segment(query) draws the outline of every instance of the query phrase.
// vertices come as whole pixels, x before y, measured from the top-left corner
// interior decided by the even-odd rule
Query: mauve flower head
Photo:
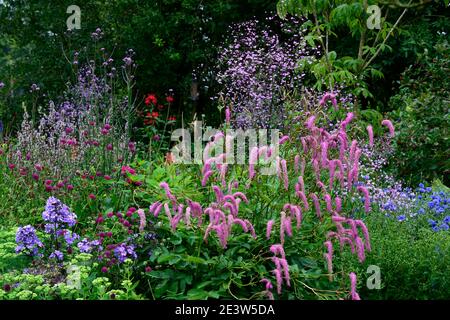
[[[304,32],[296,22],[302,20],[295,17],[282,21],[276,17],[270,16],[263,21],[253,20],[230,25],[229,38],[225,46],[221,48],[216,69],[217,73],[216,80],[223,87],[214,100],[224,99],[228,103],[233,104],[231,126],[244,129],[255,128],[283,127],[286,119],[286,112],[282,93],[286,90],[293,90],[301,85],[304,73],[295,72],[299,60],[319,53],[314,48],[310,49],[302,39]],[[282,35],[274,30],[281,30]]]

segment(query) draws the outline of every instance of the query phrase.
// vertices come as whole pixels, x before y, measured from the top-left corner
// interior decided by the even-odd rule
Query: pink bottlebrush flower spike
[[[300,156],[298,155],[296,155],[294,159],[294,167],[295,173],[298,173],[299,169]]]
[[[331,213],[333,211],[332,204],[331,196],[329,194],[325,194],[324,199],[326,203],[326,205],[327,211]]]
[[[305,193],[301,191],[297,193],[297,196],[302,200],[304,207],[305,211],[308,211],[309,210],[309,206],[308,201],[305,194],[303,194]]]
[[[287,168],[286,160],[285,159],[281,160],[281,162],[282,174],[285,191],[289,189],[289,184]]]
[[[352,300],[360,300],[360,298],[357,292],[356,293],[356,288],[357,278],[355,273],[351,272],[349,275],[350,280],[351,284],[351,289],[350,291]]]
[[[335,200],[336,208],[336,212],[339,213],[341,212],[342,208],[342,201],[340,197],[336,197]]]
[[[286,283],[290,288],[290,282],[289,267],[286,259],[279,259],[283,272]]]
[[[137,213],[140,219],[139,231],[142,233],[146,225],[146,220],[145,211],[143,209],[139,209],[138,208]]]
[[[368,252],[370,252],[371,251],[370,238],[368,230],[366,226],[362,220],[355,220],[355,225],[361,228],[362,231],[365,239],[365,247]]]
[[[288,141],[289,140],[289,136],[285,135],[286,136],[282,136],[279,141],[279,145],[281,145]]]
[[[370,198],[368,189],[362,186],[358,186],[357,189],[357,191],[363,193],[365,201],[364,200],[365,211],[366,213],[370,212],[371,208],[370,207]]]
[[[324,245],[327,249],[327,253],[324,254],[324,256],[327,262],[327,268],[329,276],[329,280],[332,281],[333,268],[332,264],[333,250],[333,246],[331,242],[332,241],[326,241],[324,244]]]
[[[213,171],[209,171],[205,173],[202,179],[201,183],[202,187],[205,187],[208,180],[213,173]]]
[[[312,116],[308,118],[305,124],[308,129],[312,130],[313,126],[314,126],[314,122],[316,118],[315,116]]]
[[[249,177],[251,181],[254,177],[256,173],[255,172],[255,164],[257,163],[258,159],[258,147],[253,147],[250,153],[249,164]]]
[[[275,255],[280,255],[284,260],[285,256],[285,253],[282,245],[280,244],[275,244],[270,247],[270,251]]]
[[[169,186],[166,182],[161,182],[159,186],[165,190],[166,197],[171,200],[171,201],[176,202],[176,199],[171,192],[171,190]]]
[[[372,147],[373,147],[374,143],[374,138],[373,127],[370,125],[368,125],[367,128],[367,130],[369,138],[369,146]]]
[[[321,214],[319,200],[316,194],[312,193],[314,194],[311,194],[311,199],[312,197],[314,205],[316,212],[316,214],[319,219],[321,218]]]
[[[231,113],[229,108],[227,107],[225,110],[225,119],[227,124],[230,124],[231,118]]]
[[[265,290],[269,291],[269,290],[273,289],[273,285],[272,285],[271,281],[265,278],[261,279],[260,282],[262,282],[265,286]]]
[[[382,125],[387,127],[389,130],[390,137],[393,138],[395,135],[395,130],[393,125],[391,121],[386,119],[381,122]]]

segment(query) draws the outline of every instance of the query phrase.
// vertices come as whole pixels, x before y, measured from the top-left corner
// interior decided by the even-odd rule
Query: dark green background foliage
[[[104,39],[98,44],[98,48],[102,45],[110,52],[114,49],[114,59],[120,60],[127,49],[132,48],[137,52],[136,60],[139,66],[136,77],[138,98],[149,92],[164,94],[170,89],[175,89],[177,108],[191,116],[193,111],[206,112],[209,100],[201,90],[200,101],[195,105],[190,98],[190,91],[193,71],[197,70],[200,81],[208,71],[207,66],[224,36],[226,28],[230,23],[246,20],[253,16],[261,16],[266,11],[274,11],[276,0],[204,0],[163,0],[155,1],[123,0],[101,1],[76,1],[81,10],[81,30],[75,30],[70,34],[66,33],[67,8],[74,1],[38,1],[10,0],[11,6],[0,6],[0,80],[5,82],[9,91],[8,100],[9,112],[1,112],[9,120],[20,121],[20,105],[23,100],[30,101],[28,91],[31,83],[37,83],[48,97],[55,98],[65,87],[66,82],[74,76],[66,57],[71,60],[73,52],[93,45],[90,35],[98,26],[106,33]],[[210,80],[201,82],[202,87],[211,85]],[[55,34],[50,37],[49,31]]]
[[[450,117],[449,108],[450,102],[448,91],[450,85],[449,76],[449,45],[445,35],[439,35],[435,33],[433,37],[439,36],[433,47],[429,47],[430,43],[424,41],[418,44],[422,50],[416,62],[403,73],[399,93],[391,98],[390,105],[395,111],[391,114],[397,123],[398,134],[395,169],[400,176],[404,177],[414,185],[424,180],[430,180],[436,177],[443,179],[445,184],[449,184],[450,152],[449,137]]]

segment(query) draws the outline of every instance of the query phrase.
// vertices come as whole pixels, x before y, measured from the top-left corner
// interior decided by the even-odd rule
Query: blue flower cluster
[[[137,257],[136,253],[135,252],[135,246],[133,245],[127,245],[123,243],[119,245],[114,249],[114,254],[120,263],[122,263],[128,258],[136,259]]]
[[[446,231],[450,229],[450,210],[449,206],[450,200],[450,194],[443,191],[437,192],[433,192],[432,187],[426,187],[422,182],[414,193],[410,188],[409,190],[405,189],[400,193],[402,198],[404,199],[408,198],[408,201],[397,202],[389,200],[382,204],[381,207],[384,211],[395,213],[395,212],[402,213],[396,217],[400,223],[409,219],[428,215],[433,215],[428,219],[428,223],[432,230],[436,232],[441,231]],[[386,216],[391,217],[387,213]]]
[[[41,256],[38,249],[43,247],[43,244],[37,236],[35,228],[29,225],[23,227],[19,227],[16,233],[16,241],[17,245],[15,251],[17,253],[24,253],[28,254],[32,256]]]
[[[90,253],[94,250],[102,251],[103,249],[99,240],[89,241],[89,240],[85,238],[78,243],[77,246],[82,253]]]
[[[66,225],[70,227],[75,226],[77,217],[74,213],[70,212],[70,209],[58,199],[54,197],[50,197],[47,201],[45,208],[45,210],[42,214],[42,219],[50,224],[46,226],[46,231],[48,230],[51,232],[55,230],[55,228]]]

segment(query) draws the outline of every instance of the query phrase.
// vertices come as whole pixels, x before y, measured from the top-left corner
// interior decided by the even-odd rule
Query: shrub
[[[398,110],[392,112],[391,117],[397,121],[398,136],[395,156],[396,160],[392,170],[400,177],[415,185],[424,180],[429,181],[435,178],[440,178],[445,185],[449,185],[450,151],[449,137],[450,117],[448,105],[449,104],[447,90],[450,85],[448,74],[449,69],[448,43],[443,33],[441,38],[435,45],[433,53],[426,50],[419,56],[417,63],[407,69],[403,74],[399,93],[391,98],[391,105]]]

